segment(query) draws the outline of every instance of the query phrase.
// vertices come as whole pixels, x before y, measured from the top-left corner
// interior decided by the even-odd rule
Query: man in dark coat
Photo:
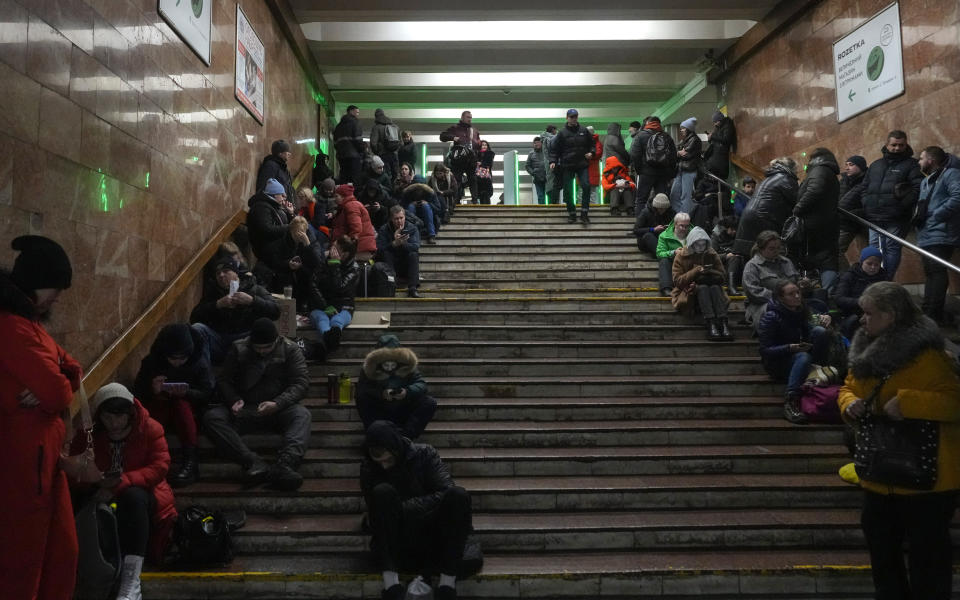
[[[286,202],[288,198],[282,184],[272,179],[267,181],[264,189],[253,196],[248,201],[248,212],[246,221],[251,245],[255,256],[260,259],[276,253],[276,247],[287,234],[292,215],[286,210]]]
[[[525,161],[525,171],[532,177],[536,191],[538,204],[545,204],[546,200],[546,166],[543,157],[543,143],[540,137],[533,138],[533,149],[528,155]]]
[[[889,232],[902,238],[906,235],[909,221],[917,201],[923,176],[919,165],[903,131],[895,130],[888,134],[887,143],[882,149],[883,157],[871,164],[863,181],[857,187],[862,193],[865,219]],[[881,249],[883,256],[883,267],[892,279],[895,275],[900,262],[901,244],[870,229],[869,234],[870,244]]]
[[[460,146],[473,153],[474,158],[479,157],[481,143],[479,130],[472,126],[472,112],[463,110],[460,121],[440,134],[440,142],[453,142],[454,146]],[[467,186],[462,186],[461,191],[466,187],[470,188],[471,200],[475,204],[479,202],[479,193],[477,184],[475,164],[451,164],[451,169],[458,183],[462,183],[464,175],[467,179]]]
[[[389,176],[391,180],[398,176],[399,168],[398,151],[402,145],[399,129],[385,113],[382,108],[376,108],[375,113],[375,122],[371,130],[369,142],[372,152],[382,160],[385,171]]]
[[[399,570],[420,570],[429,566],[439,566],[440,580],[433,596],[438,600],[456,599],[456,574],[459,570],[467,537],[472,528],[472,514],[470,496],[462,487],[456,486],[448,468],[433,447],[423,444],[413,444],[389,421],[375,421],[367,430],[364,445],[365,457],[361,466],[360,483],[369,514],[369,523],[373,539],[371,545],[383,575],[384,587],[381,597],[387,600],[402,600],[407,592],[399,580]]]
[[[799,188],[797,200],[792,212],[803,220],[805,235],[804,248],[797,261],[804,269],[819,269],[822,287],[826,289],[830,287],[837,275],[838,267],[838,241],[839,233],[837,211],[837,205],[839,197],[839,167],[835,157],[831,151],[825,148],[817,148],[812,152],[805,179]]]
[[[865,176],[867,169],[867,164],[864,156],[854,155],[847,159],[841,176],[839,193],[840,199],[838,204],[839,208],[846,210],[863,218],[864,214],[862,200],[863,188],[859,186]],[[857,236],[866,232],[866,228],[840,212],[838,216],[839,231],[838,248],[838,266],[845,270],[849,264],[845,256],[850,245]]]
[[[640,233],[637,238],[638,249],[642,252],[647,252],[655,258],[659,235],[671,225],[676,214],[671,207],[667,195],[662,193],[656,195],[652,201],[642,210],[637,222]]]
[[[294,193],[291,175],[288,168],[288,162],[292,156],[289,143],[282,139],[274,141],[271,147],[271,154],[264,158],[258,172],[255,192],[260,192],[264,190],[268,180],[273,179],[279,182],[284,188],[287,199],[294,199]]]
[[[655,194],[663,193],[667,195],[669,185],[676,172],[676,150],[675,143],[669,135],[663,129],[659,117],[652,116],[646,118],[641,128],[634,137],[629,151],[630,155],[630,163],[637,175],[637,190],[635,200],[635,214],[637,219],[649,200],[651,192]],[[674,149],[670,153],[672,163],[660,164],[655,164],[647,160],[647,143],[656,135],[662,135]],[[635,224],[634,232],[639,238],[642,234],[639,225]]]
[[[407,215],[402,206],[394,205],[390,210],[389,221],[379,229],[376,240],[377,248],[380,258],[391,266],[397,274],[405,274],[408,281],[407,286],[408,297],[419,298],[419,257],[420,235],[418,227],[407,220]]]
[[[920,205],[915,221],[917,228],[916,245],[942,260],[950,261],[954,251],[960,244],[960,159],[937,146],[929,146],[921,152],[920,164],[926,176],[921,187]],[[944,320],[944,305],[949,283],[947,267],[923,255],[925,282],[922,309],[925,314],[939,323]]]
[[[735,253],[745,257],[751,256],[751,251],[760,232],[767,230],[780,232],[786,220],[790,215],[796,201],[799,186],[796,174],[796,163],[790,157],[781,157],[771,162],[763,180],[742,213],[734,249]]]
[[[289,491],[298,489],[304,478],[296,471],[310,441],[311,413],[299,402],[306,396],[309,385],[308,369],[303,355],[297,343],[279,336],[276,326],[270,319],[262,318],[254,322],[250,336],[233,343],[218,380],[218,390],[223,403],[208,410],[203,419],[206,434],[222,454],[243,467],[245,483],[252,485],[267,481],[276,489]],[[265,430],[275,431],[283,435],[283,442],[277,453],[275,465],[269,466],[241,440],[241,435]]]
[[[573,192],[573,182],[575,178],[579,183],[580,189],[581,211],[580,220],[585,225],[589,224],[589,201],[591,189],[589,174],[589,163],[595,159],[596,144],[592,133],[578,123],[578,112],[575,108],[567,111],[565,127],[559,131],[551,145],[549,168],[558,173],[568,214],[568,223],[576,223],[576,199]]]
[[[357,186],[360,182],[361,162],[364,152],[364,146],[362,128],[359,121],[359,108],[354,105],[350,105],[333,132],[334,144],[340,169],[338,184],[351,183]]]
[[[703,156],[707,170],[714,175],[725,180],[729,175],[730,152],[736,150],[737,142],[737,135],[735,126],[731,118],[718,111],[713,114],[712,120],[715,128],[708,138],[708,146]]]

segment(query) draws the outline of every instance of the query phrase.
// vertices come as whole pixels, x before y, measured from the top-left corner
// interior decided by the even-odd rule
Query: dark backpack
[[[675,143],[667,133],[662,131],[657,131],[650,136],[646,143],[644,160],[646,164],[657,167],[676,168],[677,160],[677,151]]]
[[[456,145],[452,147],[450,154],[450,162],[451,168],[457,171],[469,172],[475,169],[477,161],[476,155],[474,151],[464,146]]]
[[[384,128],[385,131],[384,136],[384,146],[388,152],[396,152],[402,145],[398,126],[392,123],[387,123]]]
[[[202,506],[195,505],[186,509],[180,514],[174,530],[174,541],[176,548],[176,562],[187,565],[225,565],[233,559],[233,547],[229,523],[221,511],[208,509]]]
[[[120,578],[122,562],[117,519],[113,510],[107,505],[92,499],[81,507],[75,517],[79,547],[75,596],[79,600],[105,600],[110,597]]]
[[[392,267],[388,264],[384,262],[376,262],[372,265],[366,262],[361,265],[362,270],[361,277],[358,282],[358,288],[356,291],[356,297],[394,297],[396,293],[396,274]]]

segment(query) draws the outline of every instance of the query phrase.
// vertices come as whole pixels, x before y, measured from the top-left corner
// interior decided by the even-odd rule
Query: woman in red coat
[[[57,461],[66,435],[61,413],[70,404],[81,379],[81,366],[55,342],[41,324],[62,290],[70,287],[72,272],[66,253],[55,241],[39,236],[22,236],[13,240],[12,249],[20,251],[11,272],[0,272],[0,437],[0,596],[3,600],[68,599],[73,593],[77,563],[76,531],[67,481]]]
[[[360,261],[368,260],[376,250],[376,234],[366,208],[354,197],[354,187],[348,183],[337,187],[335,191],[335,200],[338,207],[337,212],[333,219],[333,240],[345,235],[357,241],[358,245],[356,259]]]
[[[117,382],[101,387],[90,402],[94,416],[94,449],[97,467],[105,474],[94,494],[97,500],[106,503],[115,501],[123,562],[118,600],[140,600],[140,573],[145,557],[159,562],[167,545],[177,517],[172,490],[166,480],[170,459],[163,428],[147,411],[126,387]],[[74,439],[74,452],[82,451],[85,440]]]

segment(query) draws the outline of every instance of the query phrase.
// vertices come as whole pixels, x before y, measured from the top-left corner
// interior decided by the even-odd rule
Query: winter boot
[[[716,319],[705,319],[705,323],[707,332],[707,341],[719,341],[722,339],[721,336]]]
[[[121,575],[119,589],[116,600],[142,600],[140,577],[144,556],[128,555],[123,558],[121,570]]]
[[[269,466],[260,458],[255,456],[249,465],[244,470],[243,478],[245,486],[255,486],[261,484],[265,480],[269,473]]]
[[[573,224],[577,222],[577,219],[575,214],[573,213],[569,213],[567,219],[567,223],[569,224]]]
[[[732,341],[735,339],[729,327],[728,319],[725,317],[719,319],[719,329],[720,337],[722,341]]]
[[[740,293],[736,284],[736,277],[734,272],[728,272],[728,283],[727,281],[728,293],[730,295],[739,295]]]
[[[299,461],[286,455],[281,455],[277,462],[271,467],[267,476],[269,488],[284,491],[293,491],[299,489],[303,482],[303,477],[298,473],[296,469],[299,465]]]
[[[172,487],[177,488],[192,484],[199,478],[199,473],[197,457],[197,449],[194,447],[184,447],[182,454],[182,462],[179,470],[168,477],[168,481]]]
[[[784,406],[784,415],[785,419],[794,424],[807,424],[807,418],[802,411],[800,407],[800,397],[799,393],[790,393],[788,392],[785,399]]]
[[[327,351],[331,352],[335,351],[339,348],[342,331],[341,327],[331,327],[323,336],[323,340],[326,347]]]
[[[456,600],[457,596],[456,589],[449,586],[444,585],[442,586],[437,586],[434,591],[434,600]]]
[[[588,213],[589,212],[583,211],[580,216],[580,221],[582,225],[587,226],[590,224],[590,221]]]

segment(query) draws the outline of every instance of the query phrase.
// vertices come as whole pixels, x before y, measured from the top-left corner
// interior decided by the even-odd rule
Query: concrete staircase
[[[782,390],[764,375],[749,331],[738,326],[734,343],[706,343],[702,326],[674,314],[666,298],[657,297],[655,264],[638,254],[626,218],[610,218],[605,208],[594,209],[590,228],[564,224],[565,213],[558,207],[463,207],[441,233],[438,246],[422,248],[423,299],[362,300],[357,308],[389,318],[389,329],[420,356],[422,371],[441,407],[422,440],[439,448],[458,481],[472,493],[475,530],[487,556],[483,574],[458,586],[462,598],[867,598],[873,595],[859,521],[859,492],[835,475],[846,456],[838,426],[794,426],[781,419]],[[361,429],[353,405],[326,405],[326,373],[347,371],[356,376],[363,358],[384,328],[348,328],[341,350],[324,365],[315,364],[308,406],[315,416],[314,433],[303,471],[308,480],[296,494],[244,489],[232,482],[240,469],[216,460],[207,444],[202,482],[178,492],[178,503],[245,508],[249,522],[235,537],[239,555],[229,567],[202,573],[153,572],[144,576],[146,598],[378,598],[382,584],[364,554],[368,539],[359,531],[363,504],[357,483]],[[255,447],[275,446],[275,436],[250,436]]]

